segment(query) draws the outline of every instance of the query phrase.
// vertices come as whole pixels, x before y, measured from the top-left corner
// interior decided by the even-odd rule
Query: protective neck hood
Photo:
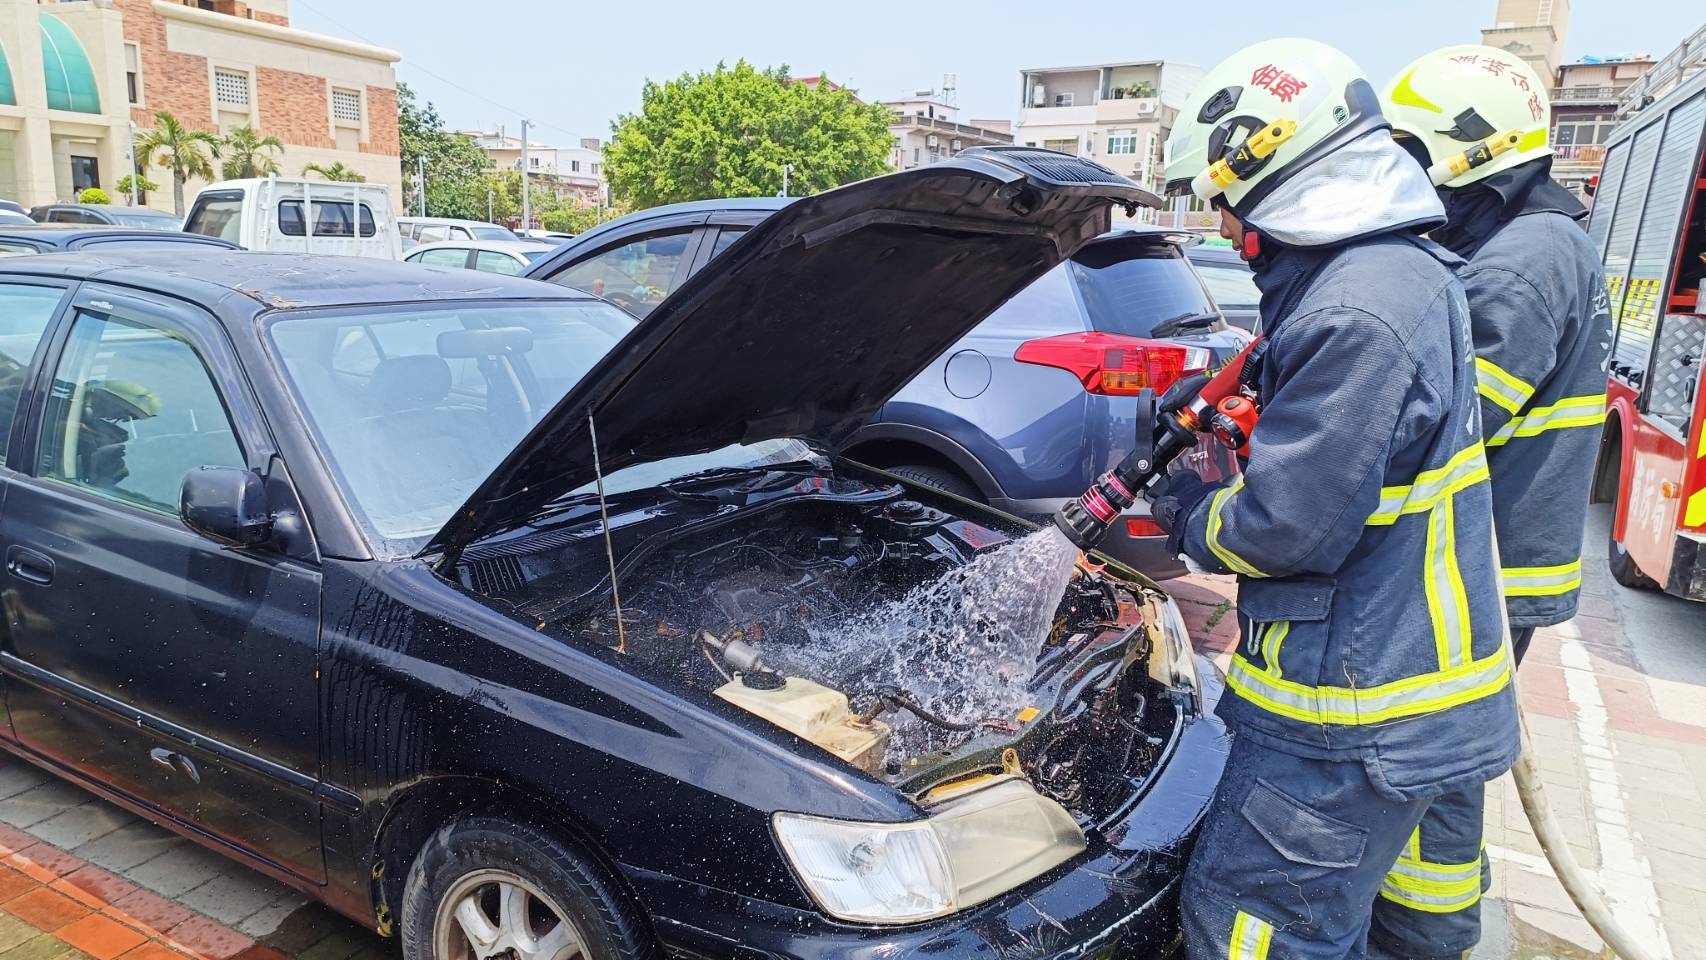
[[[1243,220],[1265,236],[1292,247],[1331,246],[1397,229],[1425,231],[1444,223],[1446,213],[1424,170],[1395,143],[1387,129],[1376,129],[1324,155],[1272,190]]]
[[[1551,157],[1544,157],[1517,166],[1465,187],[1439,191],[1447,213],[1447,223],[1434,231],[1429,237],[1462,257],[1470,257],[1504,225],[1517,217],[1533,213],[1554,212],[1579,220],[1587,215],[1587,209],[1571,194],[1550,178]]]

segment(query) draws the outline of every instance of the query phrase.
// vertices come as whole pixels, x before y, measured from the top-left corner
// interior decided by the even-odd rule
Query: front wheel
[[[1658,584],[1639,569],[1622,541],[1617,539],[1615,529],[1617,513],[1621,508],[1620,497],[1614,497],[1608,535],[1608,566],[1610,574],[1617,583],[1626,587],[1637,589],[1658,589]]]
[[[432,836],[410,869],[405,887],[401,933],[405,960],[644,960],[654,955],[650,938],[630,910],[593,865],[563,842],[530,826],[482,816],[453,823]]]

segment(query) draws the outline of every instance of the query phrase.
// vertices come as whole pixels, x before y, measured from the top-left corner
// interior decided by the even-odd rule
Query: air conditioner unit
[[[1156,101],[1152,99],[1144,99],[1137,102],[1135,110],[1139,114],[1151,114],[1155,112],[1156,108]]]
[[[958,139],[951,140],[951,149],[955,152],[959,152],[962,148],[962,141]]]
[[[1047,105],[1047,93],[1044,85],[1040,83],[1033,85],[1032,94],[1032,107],[1042,107]]]
[[[934,148],[938,146],[939,141],[937,136],[932,134],[927,136],[926,141],[926,145],[929,147]]]

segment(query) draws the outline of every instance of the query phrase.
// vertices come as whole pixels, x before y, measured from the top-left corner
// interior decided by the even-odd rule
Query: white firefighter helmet
[[[1167,141],[1165,158],[1168,194],[1194,193],[1206,201],[1221,200],[1242,218],[1285,180],[1325,155],[1374,130],[1387,128],[1376,92],[1356,63],[1341,51],[1315,40],[1286,38],[1260,42],[1235,53],[1210,70],[1187,97]]]
[[[1509,52],[1482,45],[1455,45],[1430,52],[1400,69],[1383,95],[1383,107],[1401,143],[1422,161],[1437,187],[1460,188],[1522,163],[1553,154],[1548,140],[1549,106],[1546,83],[1523,59]]]

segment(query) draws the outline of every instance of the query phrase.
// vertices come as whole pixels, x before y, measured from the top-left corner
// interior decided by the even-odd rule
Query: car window
[[[70,209],[57,209],[49,211],[46,223],[78,223],[85,222],[86,218],[81,211]]]
[[[118,225],[166,231],[175,231],[179,229],[180,223],[178,219],[169,215],[161,214],[149,214],[132,213],[128,214],[111,214],[112,218]]]
[[[555,283],[576,288],[607,299],[638,317],[645,317],[671,290],[671,283],[682,258],[685,254],[693,228],[689,227],[679,231],[648,236],[604,251],[588,259],[572,265],[550,278]]]
[[[729,246],[747,232],[750,228],[742,226],[723,226],[720,231],[711,251],[712,260],[718,256]]]
[[[86,249],[98,247],[104,250],[159,250],[163,245],[182,246],[191,246],[204,250],[209,248],[226,249],[218,244],[184,237],[160,236],[144,236],[140,237],[125,237],[91,238],[74,245],[75,249]]]
[[[198,466],[244,466],[243,457],[227,414],[208,371],[193,347],[177,334],[100,313],[79,310],[54,377],[38,455],[37,473],[119,501],[176,516],[183,477]]]
[[[0,284],[0,460],[4,457],[14,418],[20,399],[27,387],[27,376],[33,356],[65,292],[62,288],[9,284]]]
[[[450,228],[450,238],[457,240],[469,240],[473,239],[472,234],[465,228],[453,225]]]
[[[473,239],[482,240],[511,241],[516,239],[516,235],[507,229],[495,226],[472,227]]]
[[[38,248],[32,245],[18,242],[0,241],[0,257],[9,257],[35,254],[39,252]]]
[[[975,334],[1022,338],[1028,338],[1083,331],[1085,327],[1082,308],[1074,293],[1072,279],[1064,263],[1044,274],[996,310],[976,328]]]
[[[1260,292],[1254,282],[1252,273],[1248,268],[1230,264],[1225,265],[1196,263],[1197,271],[1217,304],[1229,308],[1256,308],[1260,301]]]
[[[427,224],[419,226],[416,238],[422,243],[440,242],[450,239],[448,228],[442,225]]]
[[[375,550],[385,556],[407,556],[419,550],[515,446],[599,360],[634,327],[634,319],[611,305],[592,301],[531,301],[363,310],[359,313],[318,311],[304,315],[279,314],[267,334],[352,508],[376,540]]]
[[[420,251],[410,256],[410,261],[430,266],[451,267],[462,268],[466,266],[468,250],[460,248],[439,248]]]
[[[198,198],[183,226],[185,232],[221,238],[233,242],[240,241],[240,215],[242,204],[242,195],[237,193],[205,195]]]
[[[523,270],[523,264],[507,254],[501,252],[481,250],[476,252],[474,269],[482,271],[510,275],[517,275]]]
[[[334,237],[354,237],[354,209],[351,202],[313,200],[314,217],[313,232],[315,236]],[[302,214],[303,201],[294,199],[281,200],[278,206],[278,229],[284,236],[305,236],[305,230]],[[373,237],[376,229],[371,208],[365,203],[360,206],[360,237]]]
[[[1068,261],[1068,268],[1077,282],[1094,330],[1146,338],[1157,323],[1182,316],[1209,313],[1214,309],[1192,267],[1176,245],[1114,240],[1089,245]]]

